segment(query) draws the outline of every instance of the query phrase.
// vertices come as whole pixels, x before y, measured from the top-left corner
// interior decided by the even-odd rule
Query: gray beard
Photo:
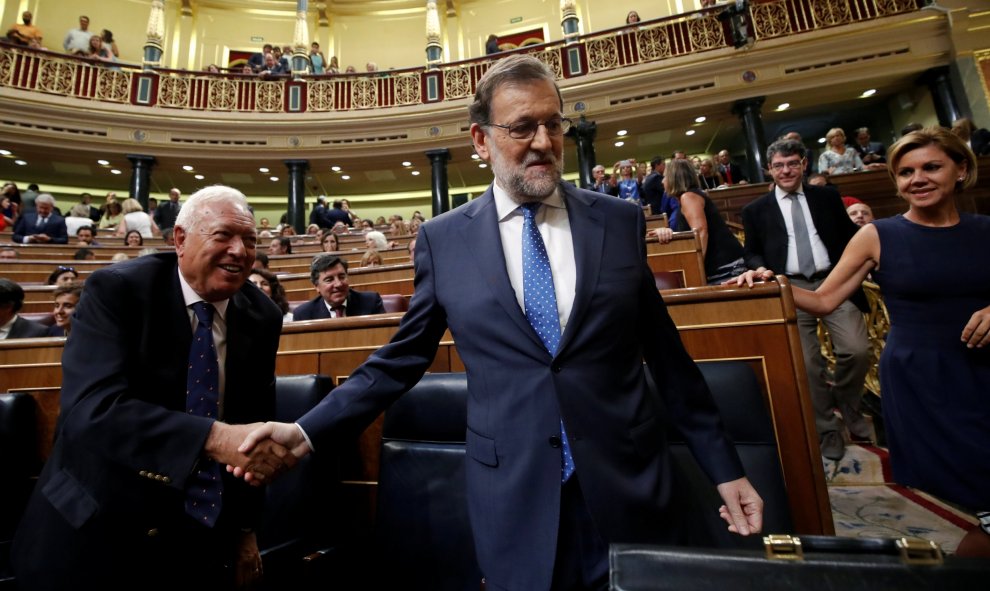
[[[492,169],[500,187],[505,190],[511,199],[516,203],[521,204],[536,201],[543,201],[554,193],[561,180],[563,168],[563,158],[554,161],[554,168],[551,173],[542,175],[538,178],[530,180],[526,179],[524,174],[511,171],[504,165],[499,153],[495,152],[491,161]],[[526,163],[540,158],[536,156],[527,156]]]

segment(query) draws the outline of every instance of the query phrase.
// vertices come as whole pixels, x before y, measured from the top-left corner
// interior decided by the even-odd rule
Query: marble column
[[[150,188],[150,178],[151,170],[156,162],[155,156],[129,154],[125,156],[132,164],[132,174],[129,189],[129,196],[138,200],[142,207],[147,211]]]
[[[305,233],[306,227],[305,194],[306,196],[305,185],[306,174],[309,169],[309,160],[284,160],[289,175],[288,184],[288,221],[299,235]]]
[[[427,0],[426,7],[426,38],[427,42],[426,46],[427,68],[435,68],[441,63],[442,59],[441,29],[439,16],[435,0]]]
[[[597,132],[596,122],[587,120],[582,114],[579,119],[574,122],[567,135],[576,141],[579,176],[579,186],[585,188],[594,184],[592,170],[596,164],[596,158],[594,144]]]
[[[309,48],[309,34],[307,22],[308,0],[297,0],[297,11],[293,39],[293,53],[291,59],[291,65],[294,79],[298,80],[301,79],[301,75],[308,72],[310,67]]]
[[[761,108],[765,101],[765,97],[755,97],[736,101],[731,111],[739,117],[745,137],[747,158],[746,167],[746,175],[752,183],[765,181],[764,170],[766,166],[765,155],[767,145],[762,118]]]
[[[579,19],[577,15],[575,0],[560,0],[560,7],[562,18],[561,25],[564,39],[569,43],[575,42],[579,34]]]
[[[432,217],[436,217],[450,209],[449,191],[447,169],[447,163],[450,158],[450,151],[445,148],[426,151],[426,156],[430,159],[432,171],[431,187],[432,193]]]

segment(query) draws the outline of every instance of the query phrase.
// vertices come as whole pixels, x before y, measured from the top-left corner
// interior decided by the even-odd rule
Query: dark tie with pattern
[[[192,308],[198,321],[194,333],[189,355],[189,364],[187,374],[187,413],[195,415],[218,419],[219,373],[218,358],[213,339],[212,326],[215,307],[211,304],[201,301],[193,304]],[[208,527],[213,527],[220,513],[222,502],[222,484],[220,467],[215,461],[202,457],[188,486],[185,507],[188,514]]]
[[[788,193],[787,197],[791,200],[791,213],[797,250],[797,258],[800,273],[810,280],[815,273],[816,269],[810,238],[804,215],[804,210],[798,198],[798,195],[794,193]]]
[[[524,306],[527,319],[532,326],[551,355],[555,355],[560,341],[561,335],[553,278],[545,245],[535,221],[535,215],[542,203],[527,203],[520,206],[524,219],[522,238],[523,277],[524,291]],[[564,424],[561,419],[560,427],[561,445],[561,482],[566,481],[573,473],[575,468]]]

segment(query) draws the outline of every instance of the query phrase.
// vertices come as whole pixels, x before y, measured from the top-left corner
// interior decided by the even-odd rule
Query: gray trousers
[[[834,379],[834,386],[830,387],[826,382],[827,370],[827,361],[821,353],[821,347],[817,334],[818,318],[801,310],[797,311],[797,324],[799,329],[815,418],[816,428],[820,436],[830,431],[838,431],[841,427],[841,421],[831,410],[837,406],[859,412],[865,378],[871,362],[870,346],[862,312],[848,299],[829,315],[821,318],[829,331],[836,359]],[[810,282],[799,278],[790,278],[791,283],[797,287],[814,290],[821,284],[822,280]]]

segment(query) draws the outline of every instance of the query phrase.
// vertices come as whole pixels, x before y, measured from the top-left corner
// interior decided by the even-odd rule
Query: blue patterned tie
[[[219,395],[219,370],[217,353],[214,345],[212,329],[214,306],[201,300],[191,306],[198,321],[190,348],[187,378],[187,410],[189,414],[217,419]],[[185,507],[188,514],[208,527],[213,527],[220,513],[222,502],[222,484],[220,466],[213,460],[201,458],[196,471],[187,488]]]
[[[555,355],[560,341],[561,335],[553,278],[544,242],[535,222],[536,212],[542,203],[525,203],[520,206],[524,217],[522,244],[524,303],[526,317],[551,355]],[[561,457],[561,481],[565,482],[573,473],[575,468],[564,424],[561,419],[560,432],[562,442]]]

